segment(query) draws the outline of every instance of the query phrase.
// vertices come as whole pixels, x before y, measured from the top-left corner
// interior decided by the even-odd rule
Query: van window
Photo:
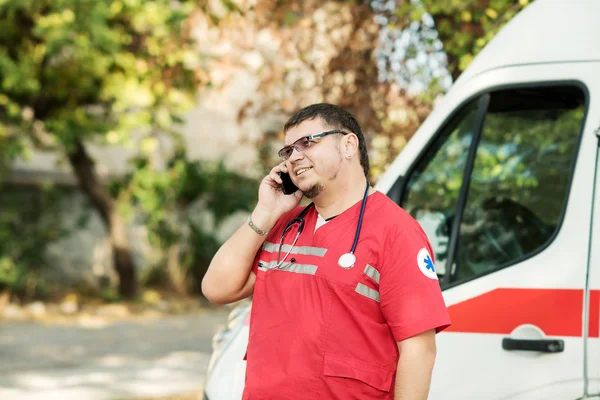
[[[554,87],[503,91],[492,93],[478,144],[466,202],[460,226],[455,272],[450,280],[455,281],[467,279],[514,262],[542,248],[551,238],[561,222],[584,115],[585,97],[582,91],[576,88]]]
[[[468,153],[473,138],[477,108],[477,102],[473,102],[463,109],[450,123],[417,166],[408,179],[402,207],[418,220],[430,240],[436,262],[436,273],[441,276],[445,274],[451,222],[454,218]]]
[[[566,201],[585,110],[585,96],[580,88],[568,86],[510,89],[491,92],[480,132],[475,132],[477,107],[486,104],[476,99],[468,104],[444,127],[407,177],[400,205],[420,223],[430,240],[434,251],[438,275],[445,276],[441,283],[453,283],[466,280],[512,264],[538,251],[548,243],[559,227]],[[451,241],[450,235],[457,215],[459,204],[463,204],[457,240]],[[446,276],[448,266],[449,246],[452,241],[457,243],[450,276]],[[468,156],[474,150],[475,154],[472,170],[467,180],[463,182]],[[468,185],[468,190],[460,190],[464,184]]]

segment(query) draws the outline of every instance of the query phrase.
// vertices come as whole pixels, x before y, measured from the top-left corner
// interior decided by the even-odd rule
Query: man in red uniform
[[[429,241],[417,222],[387,197],[369,187],[367,180],[369,165],[364,136],[356,120],[347,112],[331,104],[316,104],[298,111],[285,125],[286,145],[279,153],[283,160],[260,182],[258,203],[247,222],[222,246],[213,259],[202,284],[203,293],[212,303],[225,304],[253,295],[244,399],[303,399],[400,399],[427,399],[436,352],[435,334],[449,326],[450,322],[438,282]],[[289,195],[282,193],[280,172],[288,173],[299,190]],[[303,196],[313,201],[306,207],[298,206]]]

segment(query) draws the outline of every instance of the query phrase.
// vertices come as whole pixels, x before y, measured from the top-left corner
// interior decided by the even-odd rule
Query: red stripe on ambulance
[[[452,324],[446,331],[452,332],[509,334],[517,327],[524,324],[531,324],[540,328],[547,336],[568,336],[577,337],[582,335],[583,289],[542,289],[500,288],[448,307]],[[599,337],[600,291],[592,290],[590,298],[590,320],[589,337]]]
[[[590,293],[589,323],[589,330],[588,337],[600,337],[600,290],[591,290]]]

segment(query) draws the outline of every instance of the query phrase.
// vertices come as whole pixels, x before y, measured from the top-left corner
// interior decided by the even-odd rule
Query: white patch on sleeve
[[[418,253],[417,258],[417,264],[421,272],[428,278],[437,280],[438,279],[432,257],[430,255],[426,248],[422,248]]]

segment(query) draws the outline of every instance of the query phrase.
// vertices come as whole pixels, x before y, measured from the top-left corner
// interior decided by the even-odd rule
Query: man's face
[[[286,162],[291,176],[292,180],[307,198],[315,198],[326,188],[328,183],[336,179],[342,160],[340,149],[340,142],[341,134],[332,134],[313,140],[305,150],[299,152],[295,149]],[[290,145],[300,138],[332,130],[331,126],[326,125],[319,117],[312,120],[307,120],[287,131],[284,144]]]

